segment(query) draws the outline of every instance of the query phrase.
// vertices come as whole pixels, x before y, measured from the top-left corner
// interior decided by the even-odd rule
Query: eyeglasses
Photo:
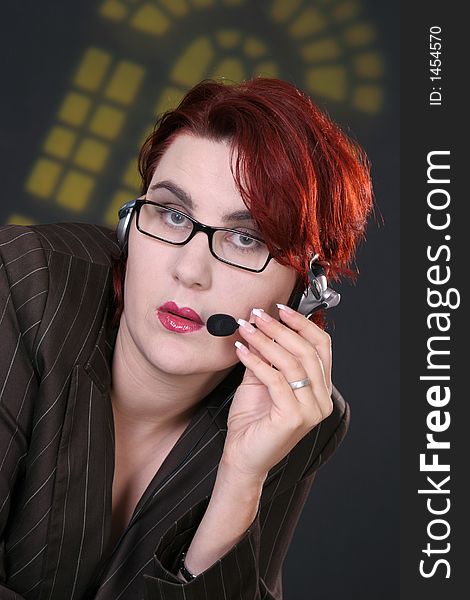
[[[246,232],[228,228],[216,228],[201,223],[181,211],[148,200],[138,199],[135,201],[136,221],[136,227],[142,233],[161,241],[175,245],[183,245],[187,243],[200,231],[207,233],[210,252],[215,258],[227,264],[253,272],[260,272],[264,270],[272,257],[266,244],[260,239]]]

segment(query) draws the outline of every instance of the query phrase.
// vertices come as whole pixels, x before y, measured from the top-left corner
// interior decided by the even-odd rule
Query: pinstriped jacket
[[[224,444],[230,399],[242,379],[244,368],[241,363],[202,401],[191,421],[166,458],[140,500],[129,525],[114,548],[109,548],[114,464],[114,427],[110,398],[111,362],[117,330],[111,326],[111,255],[119,253],[114,232],[103,227],[80,223],[60,223],[44,225],[0,226],[0,599],[63,600],[113,599],[192,600],[282,600],[282,564],[318,468],[328,460],[342,440],[349,425],[349,407],[334,386],[333,395],[333,413],[310,432],[268,474],[255,520],[238,543],[193,581],[184,584],[176,577],[178,557],[190,542],[207,508]],[[229,400],[217,415],[216,411],[225,400]]]

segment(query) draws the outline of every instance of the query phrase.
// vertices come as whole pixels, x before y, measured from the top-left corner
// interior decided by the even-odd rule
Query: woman
[[[324,329],[323,311],[316,311],[311,320],[296,310],[308,283],[311,259],[317,254],[330,278],[354,274],[348,269],[372,206],[370,178],[364,155],[299,89],[278,79],[257,78],[231,87],[207,80],[192,88],[176,110],[165,113],[139,153],[143,196],[121,208],[117,237],[106,228],[78,223],[4,227],[0,229],[0,335],[6,342],[0,361],[0,466],[1,598],[166,598],[282,598],[282,563],[315,475],[343,439],[349,422],[349,408],[331,382],[331,339]],[[240,327],[226,336],[211,335],[207,320],[216,312],[234,316]]]

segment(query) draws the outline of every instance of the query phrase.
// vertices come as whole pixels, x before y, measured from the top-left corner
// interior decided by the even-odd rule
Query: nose
[[[210,252],[207,235],[200,231],[186,244],[182,246],[175,246],[175,260],[173,266],[173,274],[174,278],[187,287],[192,288],[208,289],[211,285],[212,281],[211,263],[216,260]]]

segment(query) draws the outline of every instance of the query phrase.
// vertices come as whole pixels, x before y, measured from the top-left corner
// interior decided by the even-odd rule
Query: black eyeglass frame
[[[136,217],[135,221],[138,231],[150,237],[169,244],[181,246],[186,244],[200,231],[205,232],[208,238],[208,243],[211,254],[218,260],[231,266],[252,272],[258,273],[264,271],[270,261],[274,256],[269,252],[265,263],[261,269],[253,269],[236,264],[221,258],[213,251],[213,236],[216,231],[226,231],[240,234],[265,244],[263,240],[249,233],[235,229],[220,227],[213,227],[200,222],[183,212],[177,209],[163,205],[153,201],[139,198],[135,200],[133,208],[136,213]],[[188,238],[182,242],[172,242],[149,233],[139,227],[139,216],[141,207],[146,204],[157,206],[166,210],[175,212],[192,222],[193,228]]]

